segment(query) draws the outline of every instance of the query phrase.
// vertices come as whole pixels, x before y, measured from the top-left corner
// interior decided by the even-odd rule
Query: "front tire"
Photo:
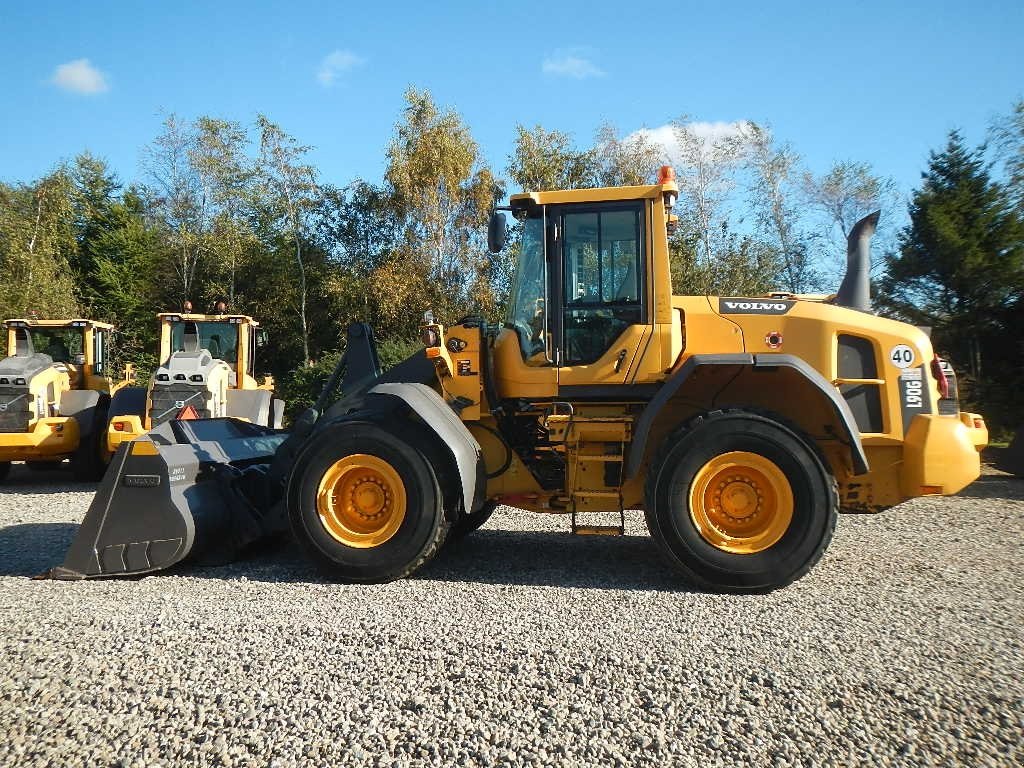
[[[453,539],[460,539],[474,532],[484,525],[490,518],[498,506],[498,502],[488,500],[475,512],[460,515],[453,525],[449,535]]]
[[[440,547],[448,531],[441,490],[431,463],[420,449],[374,424],[349,422],[326,429],[314,438],[296,461],[288,497],[289,516],[293,533],[319,568],[331,578],[349,582],[368,583],[387,582],[408,576],[430,559]]]
[[[11,469],[11,462],[4,461],[6,462],[0,462],[0,483],[2,483],[6,480],[10,473]]]
[[[838,514],[838,497],[834,480],[806,437],[766,416],[738,410],[705,413],[668,437],[652,465],[646,488],[646,515],[649,531],[671,563],[696,585],[707,589],[735,592],[765,592],[785,586],[806,574],[822,555],[832,537]]]

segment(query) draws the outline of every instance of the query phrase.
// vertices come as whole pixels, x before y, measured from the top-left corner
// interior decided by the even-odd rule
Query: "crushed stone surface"
[[[31,472],[17,464],[0,493],[0,765],[7,766],[626,766],[825,766],[876,765],[1012,766],[1024,764],[1024,480],[989,473],[958,497],[917,499],[879,515],[842,515],[831,548],[806,578],[781,591],[755,597],[697,593],[670,572],[647,535],[640,512],[630,514],[625,538],[571,537],[566,519],[501,508],[483,530],[451,545],[413,578],[387,585],[357,586],[323,582],[290,541],[227,567],[187,568],[140,579],[70,583],[29,579],[61,561],[96,487],[69,482],[66,472]]]

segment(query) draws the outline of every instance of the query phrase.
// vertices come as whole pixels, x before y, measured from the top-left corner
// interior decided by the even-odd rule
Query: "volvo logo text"
[[[737,314],[784,314],[791,308],[794,302],[781,300],[772,301],[745,299],[724,298],[720,300],[719,312]]]

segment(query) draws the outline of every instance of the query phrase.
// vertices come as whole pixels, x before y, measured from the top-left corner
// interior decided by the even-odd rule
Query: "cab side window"
[[[563,364],[568,365],[593,363],[602,356],[628,326],[643,322],[643,213],[642,204],[626,206],[619,205],[565,213],[562,218],[562,235],[564,275]]]

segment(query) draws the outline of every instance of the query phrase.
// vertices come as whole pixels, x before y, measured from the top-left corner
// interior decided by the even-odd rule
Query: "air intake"
[[[847,271],[837,293],[834,303],[861,311],[871,312],[870,280],[869,275],[871,261],[870,252],[870,245],[880,217],[880,210],[864,217],[855,224],[848,237],[847,264]]]

